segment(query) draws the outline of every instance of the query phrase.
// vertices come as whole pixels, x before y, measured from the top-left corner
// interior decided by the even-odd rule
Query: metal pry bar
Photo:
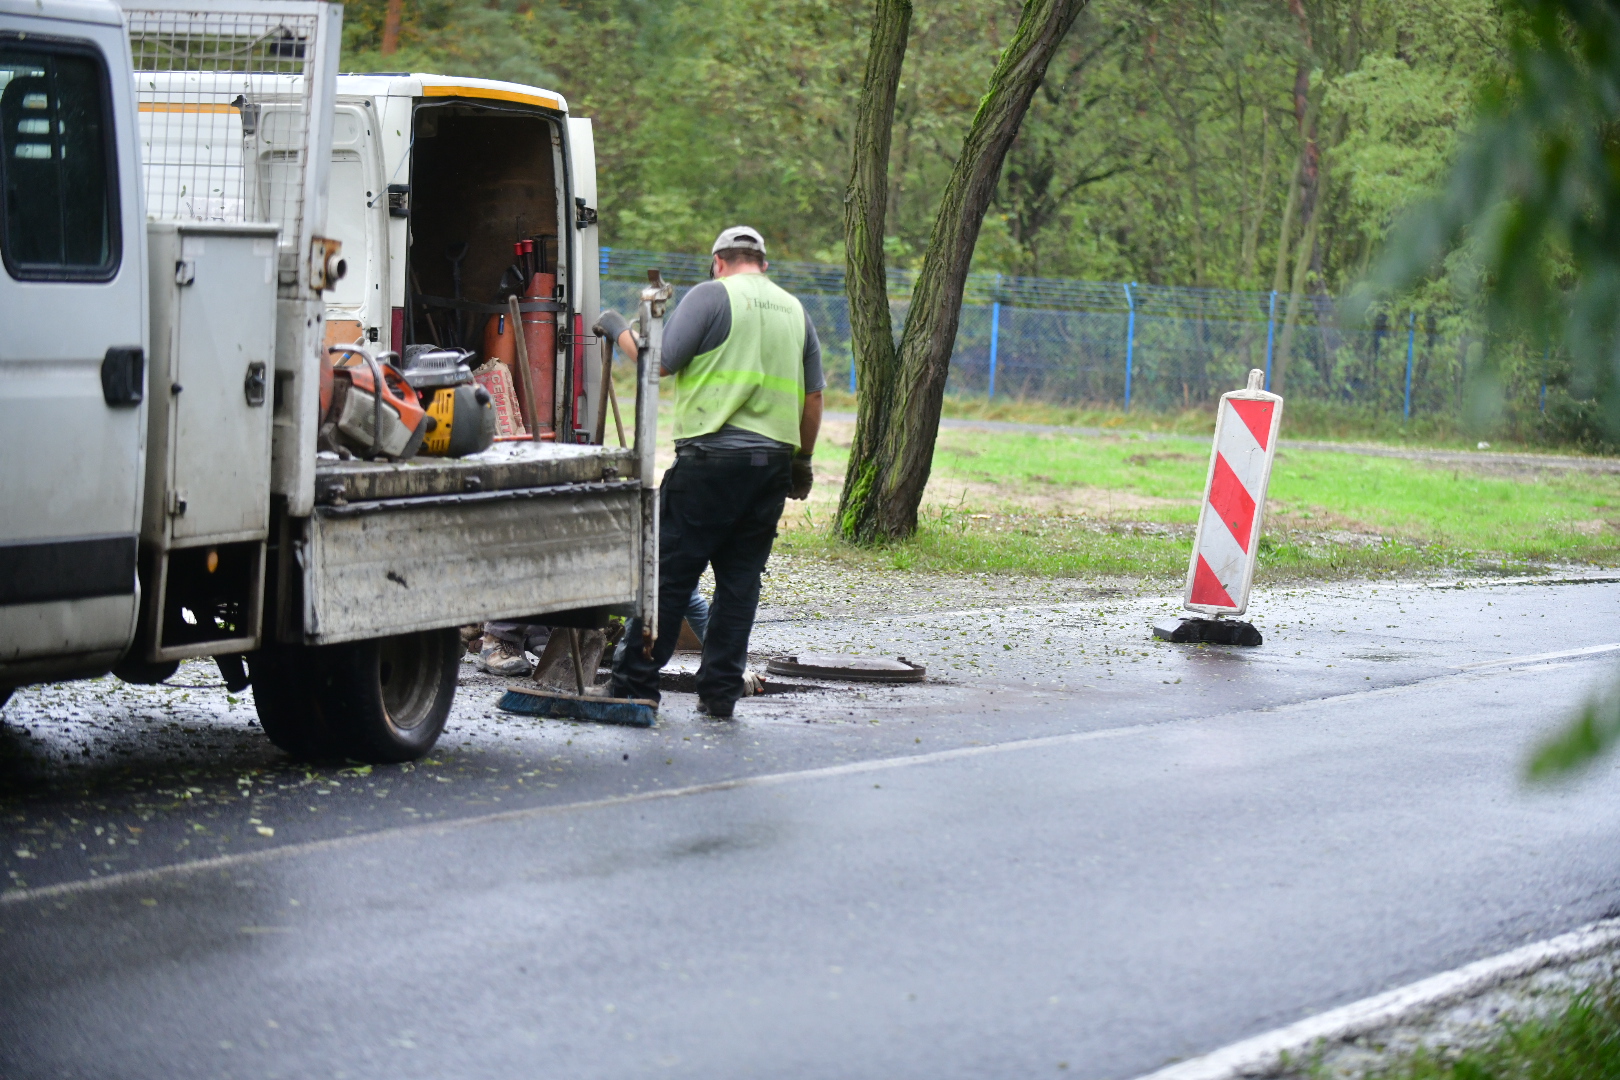
[[[641,290],[638,317],[640,344],[638,351],[638,392],[636,402],[636,448],[641,486],[642,531],[640,586],[635,610],[643,628],[643,653],[649,657],[657,635],[658,605],[658,490],[655,477],[656,427],[659,379],[661,371],[663,321],[668,302],[673,297],[673,287],[663,279],[660,270],[648,270],[648,284]]]

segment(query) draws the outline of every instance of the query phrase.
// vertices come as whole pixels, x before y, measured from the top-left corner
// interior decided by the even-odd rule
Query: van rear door
[[[359,340],[380,343],[390,320],[390,305],[382,286],[386,283],[388,266],[388,198],[380,153],[379,122],[370,99],[341,100],[334,111],[333,143],[327,214],[327,236],[341,242],[341,253],[347,264],[347,273],[326,295],[326,344],[347,344]]]
[[[575,278],[569,294],[573,299],[576,340],[576,370],[584,369],[585,400],[574,421],[577,427],[590,430],[602,404],[601,365],[595,361],[594,350],[587,360],[582,341],[600,315],[600,262],[597,217],[597,185],[592,122],[589,118],[568,117],[567,122],[567,160],[570,190],[573,197],[570,262]]]
[[[136,561],[145,419],[146,260],[128,47],[114,6],[103,23],[0,14],[0,325],[0,562],[0,685],[106,668],[133,637],[137,594]]]

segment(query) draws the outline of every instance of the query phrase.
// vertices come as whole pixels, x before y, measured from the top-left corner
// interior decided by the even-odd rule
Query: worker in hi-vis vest
[[[744,694],[747,650],[765,568],[786,498],[806,499],[812,486],[811,454],[820,428],[824,383],[818,338],[801,302],[768,279],[765,244],[757,230],[741,226],[724,229],[712,246],[712,280],[696,285],[679,301],[664,330],[661,374],[676,378],[675,463],[661,483],[658,627],[650,657],[635,645],[643,639],[638,620],[625,628],[630,645],[615,658],[610,692],[615,696],[658,700],[658,674],[673,652],[685,611],[705,566],[714,568],[715,588],[697,681],[700,712],[713,717],[731,718],[736,700]],[[634,356],[634,339],[621,315],[606,311],[596,326]]]

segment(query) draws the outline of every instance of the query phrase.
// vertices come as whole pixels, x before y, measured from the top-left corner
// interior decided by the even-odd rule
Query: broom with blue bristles
[[[510,686],[497,703],[497,709],[517,714],[547,718],[651,728],[656,720],[657,702],[649,699],[617,698],[585,694],[587,684],[580,653],[578,630],[569,629],[568,638],[579,694],[528,686]]]

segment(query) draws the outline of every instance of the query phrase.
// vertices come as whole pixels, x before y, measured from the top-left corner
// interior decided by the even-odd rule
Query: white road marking
[[[1620,643],[1605,644],[1555,652],[1529,655],[1458,665],[1460,670],[1476,670],[1489,667],[1499,667],[1534,663],[1546,661],[1591,656],[1620,650]]]
[[[493,813],[447,821],[382,829],[357,835],[313,841],[138,870],[29,889],[10,889],[0,893],[0,905],[101,890],[121,885],[210,870],[227,869],[302,854],[345,848],[395,837],[443,833],[455,829],[718,792],[878,772],[980,756],[1116,738],[1155,729],[1163,724],[1146,723],[1129,726],[976,746],[783,773],[761,775],[606,798]]]

